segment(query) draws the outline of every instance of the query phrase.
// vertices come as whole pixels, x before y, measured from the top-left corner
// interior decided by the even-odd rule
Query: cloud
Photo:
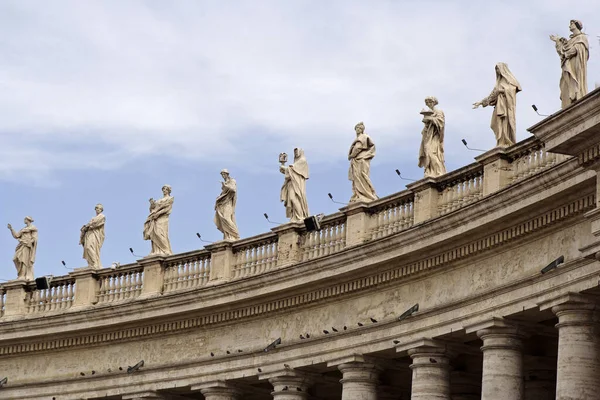
[[[256,152],[277,152],[300,145],[314,163],[344,160],[356,122],[362,120],[380,148],[380,160],[417,152],[421,126],[418,112],[426,95],[437,95],[448,120],[447,151],[452,152],[462,136],[491,148],[494,139],[489,129],[490,110],[471,111],[470,104],[488,94],[494,83],[493,67],[497,61],[506,61],[525,89],[518,97],[518,126],[520,139],[527,135],[524,129],[539,119],[529,108],[532,102],[548,113],[558,108],[559,61],[546,35],[556,32],[567,36],[568,18],[583,19],[593,47],[597,44],[594,31],[600,32],[600,5],[588,0],[577,3],[585,15],[572,15],[571,5],[556,1],[473,3],[461,1],[393,2],[331,1],[280,2],[276,1],[197,2],[109,1],[64,1],[50,5],[24,1],[4,1],[0,6],[0,142],[0,179],[12,180],[24,175],[46,182],[60,170],[118,168],[141,157],[160,155],[181,159],[247,164],[251,158],[258,169],[268,161]],[[592,48],[589,83],[597,79],[599,48]]]

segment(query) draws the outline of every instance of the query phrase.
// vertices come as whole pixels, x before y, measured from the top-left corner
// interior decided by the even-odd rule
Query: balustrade
[[[409,228],[413,226],[414,218],[414,195],[407,191],[404,196],[395,199],[376,208],[372,216],[373,224],[374,225],[371,231],[371,239],[381,238]]]
[[[27,297],[27,313],[33,313],[44,312],[56,310],[62,310],[70,308],[73,302],[75,289],[75,281],[67,278],[68,279],[56,279],[52,281],[48,289],[32,290]]]
[[[211,254],[206,250],[201,253],[192,255],[186,258],[179,258],[176,260],[168,261],[165,270],[163,291],[166,292],[187,288],[197,287],[205,285],[208,281],[210,276],[211,260]]]
[[[243,243],[234,247],[234,255],[233,278],[238,278],[260,274],[275,268],[277,264],[277,256],[278,244],[276,235],[268,234],[266,239],[261,235],[258,242],[254,240],[249,243]]]
[[[0,316],[1,318],[4,314],[6,301],[6,292],[4,288],[2,287],[0,287]]]
[[[324,218],[321,222],[321,230],[306,233],[303,237],[302,242],[302,260],[304,261],[331,254],[339,251],[345,248],[346,238],[346,226],[344,217],[338,217],[331,220]]]
[[[117,270],[102,271],[99,275],[100,281],[99,289],[97,295],[97,303],[104,303],[128,299],[135,298],[141,294],[143,277],[143,269],[135,264],[130,267],[125,266]]]
[[[512,183],[524,179],[556,164],[567,158],[564,155],[546,152],[545,148],[543,144],[539,144],[528,148],[517,153],[512,156],[511,170],[509,176],[509,182]]]
[[[439,195],[438,204],[438,211],[439,215],[443,215],[460,208],[481,198],[483,194],[483,173],[481,169],[463,174],[450,181],[442,186],[443,188]]]

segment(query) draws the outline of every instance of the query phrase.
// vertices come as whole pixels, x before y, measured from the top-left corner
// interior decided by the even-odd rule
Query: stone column
[[[477,331],[477,335],[482,339],[483,343],[481,349],[483,353],[482,390],[481,400],[524,400],[524,384],[522,348],[524,335],[517,327],[507,326],[497,326]]]
[[[407,188],[415,193],[414,202],[414,223],[415,225],[438,216],[438,210],[437,208],[439,196],[439,190],[437,189],[436,180],[433,178],[426,178],[407,185]]]
[[[484,174],[483,175],[483,195],[485,196],[500,190],[505,187],[508,183],[511,166],[505,148],[497,147],[475,158],[477,162],[483,165]]]
[[[232,247],[233,241],[226,240],[205,246],[205,248],[211,252],[211,267],[209,280],[209,284],[211,285],[223,283],[229,281],[231,278],[234,264],[234,260]]]
[[[377,392],[378,378],[380,370],[373,363],[363,362],[350,362],[339,365],[338,368],[342,373],[343,377],[340,381],[342,384],[342,400],[377,400]]]
[[[450,400],[450,362],[449,353],[445,345],[428,345],[411,349],[407,352],[412,359],[412,383],[411,400],[433,400],[437,399]]]
[[[141,297],[147,297],[160,294],[162,293],[164,280],[164,257],[160,256],[149,256],[137,261],[144,269]]]
[[[312,383],[311,379],[301,375],[290,373],[292,374],[274,377],[269,379],[269,381],[273,386],[274,389],[272,395],[274,400],[304,400],[309,398],[308,390]]]
[[[354,203],[351,203],[347,206],[340,209],[347,217],[346,222],[346,247],[362,244],[368,239],[371,218],[367,211],[368,211],[368,207],[366,203],[362,202],[358,202]]]
[[[69,276],[75,279],[75,288],[74,299],[72,309],[89,306],[96,303],[96,297],[99,286],[97,274],[98,270],[90,268],[81,268],[69,273]]]
[[[571,301],[552,307],[552,311],[557,315],[559,321],[556,326],[559,332],[557,372],[556,400],[579,399],[597,399],[600,395],[600,315],[598,307],[592,299],[587,301],[582,295],[580,301]]]
[[[26,288],[29,282],[22,280],[13,280],[3,284],[3,286],[6,291],[5,310],[4,315],[5,317],[23,315],[27,313],[27,306],[26,302],[27,294]]]
[[[191,385],[191,390],[195,391],[199,389],[202,394],[206,400],[236,400],[241,399],[242,394],[241,390],[223,381],[216,381],[214,382],[206,383],[199,385]]]
[[[303,223],[286,223],[271,229],[274,232],[278,235],[277,256],[277,267],[283,267],[291,265],[301,261],[302,259],[302,255],[300,245],[301,232],[304,225]]]

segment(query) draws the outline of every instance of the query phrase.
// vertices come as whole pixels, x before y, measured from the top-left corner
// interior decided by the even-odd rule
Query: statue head
[[[364,123],[362,121],[355,125],[355,129],[357,136],[363,133],[364,133],[365,127]]]
[[[224,180],[227,180],[228,176],[229,178],[229,173],[227,169],[222,169],[224,170],[221,170],[220,174]]]
[[[583,28],[583,25],[581,21],[577,20],[571,20],[570,23],[569,28],[571,32],[576,33],[580,32]]]
[[[26,216],[24,219],[24,223],[28,225],[34,222],[33,218],[29,216]]]
[[[162,189],[163,195],[168,196],[166,195],[170,195],[172,190],[170,185],[166,184],[162,186]]]
[[[439,104],[438,103],[438,101],[436,97],[434,96],[429,96],[424,99],[425,103],[429,108],[433,109],[435,105]]]
[[[102,213],[104,209],[103,210],[103,205],[99,203],[95,206],[95,210],[97,214],[98,214]]]

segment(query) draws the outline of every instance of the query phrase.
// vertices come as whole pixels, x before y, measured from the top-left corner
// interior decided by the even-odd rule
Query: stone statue
[[[550,35],[550,39],[555,42],[556,50],[560,58],[562,73],[560,81],[560,96],[563,109],[587,94],[587,62],[589,58],[589,46],[587,36],[580,31],[584,28],[582,22],[575,20],[571,20],[569,28],[572,33],[568,39],[554,35]]]
[[[13,260],[17,271],[18,279],[29,281],[34,280],[34,272],[33,268],[35,260],[38,236],[38,230],[32,223],[35,221],[29,215],[23,220],[26,226],[16,233],[10,224],[7,225],[13,237],[19,242],[16,248]]]
[[[422,131],[422,139],[419,154],[419,161],[418,166],[424,168],[424,177],[436,177],[446,173],[444,157],[444,146],[443,146],[445,126],[445,117],[443,111],[435,108],[438,103],[437,97],[430,96],[425,99],[425,103],[428,108],[421,111],[423,118],[424,127]]]
[[[105,221],[105,216],[102,214],[103,210],[102,204],[97,204],[95,207],[96,216],[92,218],[88,224],[84,225],[81,229],[80,240],[79,244],[83,246],[83,257],[88,263],[89,268],[97,269],[101,268],[100,253],[105,237],[104,229]]]
[[[221,174],[224,181],[220,183],[222,188],[221,194],[217,197],[215,205],[215,216],[214,221],[218,230],[222,232],[224,240],[236,240],[240,239],[235,216],[235,210],[237,198],[237,187],[235,179],[231,178],[227,169],[222,169]]]
[[[352,196],[349,202],[368,202],[378,199],[377,195],[370,179],[370,163],[375,155],[375,145],[371,138],[365,132],[365,127],[362,121],[355,126],[356,135],[357,135],[350,148],[348,158],[350,164],[348,177],[352,182]]]
[[[522,90],[519,83],[508,68],[507,64],[501,62],[496,64],[496,83],[494,88],[490,95],[482,100],[473,104],[473,108],[494,106],[491,122],[491,127],[496,137],[497,143],[497,147],[506,147],[512,145],[516,142],[516,94]]]
[[[286,167],[287,157],[285,153],[280,154],[280,172],[285,176],[283,185],[281,189],[280,198],[286,209],[286,217],[292,222],[302,221],[309,216],[309,213],[306,194],[306,180],[309,179],[309,168],[303,150],[299,148],[294,148],[294,163]]]
[[[171,185],[162,186],[163,198],[156,200],[149,198],[150,205],[149,209],[150,213],[144,225],[143,236],[144,240],[151,240],[152,248],[150,255],[171,255],[172,253],[169,237],[169,216],[172,210],[173,203],[174,199],[171,195]]]

